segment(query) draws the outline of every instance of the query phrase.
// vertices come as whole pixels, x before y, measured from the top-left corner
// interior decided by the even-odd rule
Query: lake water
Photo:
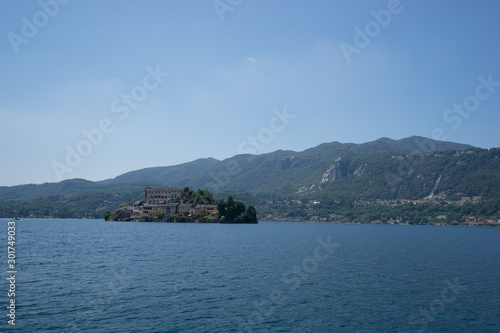
[[[2,276],[0,306],[2,310],[0,331],[31,332],[389,332],[500,332],[500,228],[424,226],[363,225],[261,222],[257,225],[189,224],[104,222],[99,220],[49,220],[23,219],[16,223],[16,329],[8,324],[7,239],[7,219],[1,219]]]

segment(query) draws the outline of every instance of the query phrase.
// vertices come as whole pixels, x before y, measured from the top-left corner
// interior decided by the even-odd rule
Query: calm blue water
[[[284,223],[261,222],[257,225],[179,224],[105,222],[96,220],[47,220],[23,219],[17,223],[16,327],[15,332],[307,332],[500,332],[500,228]],[[0,331],[12,331],[7,322],[7,219],[2,219],[0,237],[2,244],[1,263]]]

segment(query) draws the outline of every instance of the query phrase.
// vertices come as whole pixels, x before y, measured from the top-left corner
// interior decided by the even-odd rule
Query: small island
[[[199,223],[232,223],[253,224],[258,223],[257,210],[251,205],[247,208],[243,202],[238,200],[234,200],[232,196],[228,196],[226,202],[222,199],[214,199],[213,194],[207,190],[193,190],[188,187],[182,189],[175,187],[165,187],[151,188],[147,187],[144,193],[144,200],[140,200],[133,203],[124,203],[114,212],[106,211],[103,216],[104,220],[109,221],[160,222]]]

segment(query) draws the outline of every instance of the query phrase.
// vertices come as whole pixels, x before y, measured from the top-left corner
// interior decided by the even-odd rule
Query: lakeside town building
[[[145,188],[145,201],[149,204],[157,204],[163,201],[168,203],[173,202],[184,197],[184,192],[180,188],[172,187],[160,187],[156,188]]]
[[[144,194],[144,200],[140,200],[133,203],[122,206],[117,210],[120,214],[120,219],[124,221],[135,221],[142,220],[148,217],[155,218],[159,213],[165,216],[169,216],[179,214],[183,214],[188,220],[209,215],[215,217],[218,213],[216,205],[196,205],[188,203],[182,203],[182,199],[185,195],[184,191],[179,188],[173,187],[160,187],[156,188],[146,188]]]

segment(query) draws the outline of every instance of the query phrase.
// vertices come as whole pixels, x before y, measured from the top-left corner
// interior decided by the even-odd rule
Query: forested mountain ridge
[[[128,172],[117,177],[99,182],[102,184],[113,184],[137,182],[141,182],[158,183],[163,184],[167,182],[171,182],[170,186],[183,187],[185,183],[189,182],[190,175],[195,174],[220,162],[213,158],[204,158],[178,165],[163,167],[152,167]]]
[[[56,195],[69,196],[98,192],[116,194],[121,194],[130,192],[137,193],[143,193],[145,187],[150,186],[162,186],[166,184],[171,180],[176,183],[168,186],[174,186],[183,187],[186,182],[185,178],[202,170],[219,161],[211,158],[201,159],[178,165],[162,167],[154,167],[128,172],[112,179],[94,182],[83,179],[70,179],[55,183],[34,184],[11,186],[0,186],[0,199],[31,199]]]
[[[219,182],[212,180],[209,184],[217,184],[220,190],[258,194],[286,195],[290,198],[306,196],[326,197],[347,200],[390,199],[402,198],[417,199],[443,192],[466,196],[483,196],[491,198],[500,198],[500,149],[490,149],[468,148],[464,150],[452,150],[425,152],[397,150],[377,151],[363,150],[367,147],[354,147],[355,149],[334,149],[330,146],[319,147],[299,153],[281,151],[269,154],[256,156],[240,156],[220,162],[212,173]],[[233,177],[223,177],[228,165],[237,162],[241,170]]]
[[[91,193],[105,193],[121,195],[125,193],[140,195],[146,186],[168,186],[206,188],[216,193],[246,193],[263,198],[283,197],[292,198],[326,198],[340,200],[394,199],[398,198],[417,199],[445,192],[450,195],[479,196],[500,200],[500,148],[482,149],[467,145],[437,141],[420,137],[412,137],[399,140],[384,138],[364,144],[327,143],[299,152],[281,150],[261,155],[239,155],[220,161],[209,158],[174,166],[147,168],[126,173],[115,178],[97,182],[75,179],[54,183],[0,187],[0,200],[45,198],[53,195],[73,196]]]

